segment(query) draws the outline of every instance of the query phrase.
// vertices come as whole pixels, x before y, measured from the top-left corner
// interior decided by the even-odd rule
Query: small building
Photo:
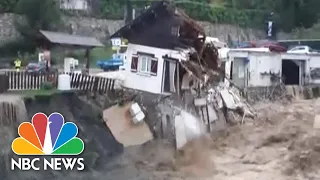
[[[76,10],[85,11],[89,10],[88,3],[88,1],[86,0],[60,0],[60,9],[69,10]]]
[[[188,48],[193,47],[195,43],[192,38],[197,39],[202,34],[202,28],[181,11],[174,7],[168,1],[156,1],[158,2],[153,2],[151,6],[143,12],[130,23],[123,27],[110,37],[113,38],[123,38],[128,40],[127,55],[126,64],[124,69],[125,77],[123,84],[125,87],[149,92],[158,94],[165,93],[179,93],[183,76],[185,71],[179,62],[187,60],[187,56]]]
[[[248,48],[246,49],[230,49],[228,53],[228,60],[225,65],[226,77],[230,79],[233,83],[242,88],[249,87],[263,87],[277,85],[281,82],[287,85],[297,85],[320,84],[320,54],[308,54],[286,53],[269,52],[269,48]]]
[[[65,51],[65,56],[67,55],[67,51],[77,49],[81,49],[85,50],[85,65],[86,63],[85,69],[87,73],[89,73],[90,57],[90,50],[96,47],[103,47],[104,45],[97,39],[93,37],[89,37],[83,36],[73,35],[60,32],[56,32],[40,30],[36,41],[39,47],[44,50],[44,52],[48,53],[46,60],[47,68],[49,68],[51,64],[50,52],[50,48],[51,49],[58,46],[62,47]],[[69,63],[65,62],[65,70],[69,69],[70,72],[70,61],[68,61]]]

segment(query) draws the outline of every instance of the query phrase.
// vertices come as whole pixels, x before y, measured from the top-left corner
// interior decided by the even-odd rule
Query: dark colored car
[[[28,73],[35,72],[46,72],[46,64],[42,62],[38,62],[40,63],[29,63],[26,67],[26,72],[30,72]]]

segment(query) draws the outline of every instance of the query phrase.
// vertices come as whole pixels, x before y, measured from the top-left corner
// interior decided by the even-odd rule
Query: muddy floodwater
[[[231,126],[224,130],[203,136],[199,139],[189,142],[180,153],[175,151],[171,144],[163,140],[155,140],[140,146],[129,147],[124,149],[121,144],[117,143],[101,119],[100,111],[93,106],[85,103],[74,95],[59,95],[46,99],[40,99],[29,101],[25,103],[28,119],[35,113],[41,111],[48,114],[55,111],[59,111],[66,117],[67,121],[75,122],[79,128],[79,137],[85,141],[85,152],[81,155],[85,160],[86,170],[81,172],[73,171],[25,171],[10,171],[10,158],[14,157],[11,151],[11,142],[17,135],[16,129],[4,125],[0,128],[1,144],[1,158],[0,179],[7,180],[65,180],[86,180],[90,179],[97,180],[119,179],[124,180],[161,180],[168,179],[177,180],[182,179],[225,180],[267,180],[272,179],[281,180],[320,179],[320,137],[319,130],[313,128],[314,117],[320,112],[320,99],[310,100],[296,100],[292,102],[262,103],[254,106],[258,113],[258,118],[254,120],[247,119],[244,124]]]

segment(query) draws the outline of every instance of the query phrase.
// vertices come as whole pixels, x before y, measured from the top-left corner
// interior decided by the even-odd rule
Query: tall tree
[[[14,11],[14,9],[16,5],[18,2],[18,0],[0,0],[0,13],[10,12]]]
[[[19,0],[19,1],[16,7],[16,13],[22,15],[21,18],[16,19],[16,28],[24,38],[30,41],[31,43],[35,41],[40,29],[47,30],[51,30],[57,28],[60,22],[60,12],[59,7],[56,0]]]

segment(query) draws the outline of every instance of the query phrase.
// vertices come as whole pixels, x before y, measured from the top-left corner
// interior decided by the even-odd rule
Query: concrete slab
[[[236,109],[236,105],[234,101],[233,97],[229,92],[227,89],[223,89],[225,90],[221,90],[220,93],[225,104],[228,109]]]
[[[217,120],[218,118],[215,110],[213,106],[214,105],[209,104],[211,105],[208,105],[208,110],[209,118],[210,122],[213,122]]]
[[[320,114],[319,114],[315,116],[314,121],[313,127],[316,129],[320,129]]]
[[[144,144],[145,143],[153,139],[153,136],[147,124],[144,122],[138,124],[134,124],[132,120],[132,118],[129,111],[130,107],[133,103],[131,102],[129,103],[128,103],[123,106],[116,105],[104,110],[103,114],[103,118],[106,124],[109,128],[115,139],[125,147]]]
[[[295,96],[295,92],[294,91],[293,86],[286,86],[286,95],[290,97],[294,97]]]
[[[208,103],[207,102],[206,98],[198,98],[194,99],[194,102],[195,106],[204,106]]]

